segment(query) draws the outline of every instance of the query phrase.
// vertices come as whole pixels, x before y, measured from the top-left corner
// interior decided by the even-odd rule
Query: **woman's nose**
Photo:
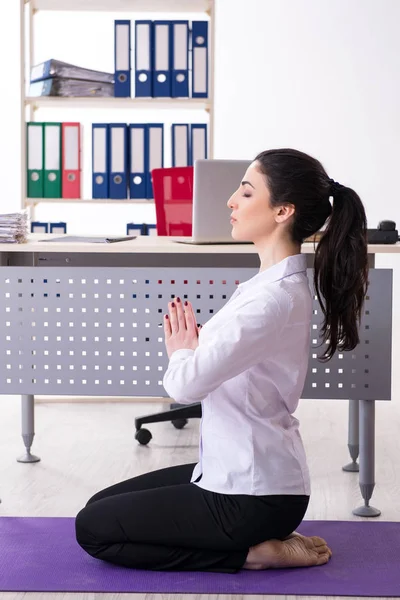
[[[234,195],[232,195],[229,199],[227,203],[227,205],[230,209],[232,208],[232,204],[234,197]]]

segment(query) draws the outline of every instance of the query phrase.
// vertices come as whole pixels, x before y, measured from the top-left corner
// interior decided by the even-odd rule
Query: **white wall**
[[[257,152],[274,147],[293,147],[309,153],[321,160],[331,177],[354,188],[365,202],[370,227],[376,227],[379,220],[386,218],[400,221],[399,183],[400,135],[400,2],[396,0],[245,0],[240,10],[233,10],[233,0],[216,0],[216,88],[215,157],[238,158],[252,158]]]
[[[20,51],[19,2],[15,0],[7,3],[2,8],[2,15],[0,19],[0,117],[1,122],[0,145],[0,212],[6,212],[20,207],[20,175],[21,171],[20,160],[21,131],[20,122],[20,68],[19,64]]]

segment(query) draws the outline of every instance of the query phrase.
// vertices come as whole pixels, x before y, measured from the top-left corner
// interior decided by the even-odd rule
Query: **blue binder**
[[[207,128],[207,124],[191,124],[190,145],[190,165],[194,165],[195,161],[198,159],[207,159],[208,155]]]
[[[145,124],[131,124],[129,127],[129,187],[131,199],[145,199],[147,195],[148,163],[148,126]]]
[[[154,196],[153,194],[152,177],[151,173],[153,169],[164,168],[164,124],[147,124],[147,137],[148,159],[148,171],[146,185],[146,198],[151,200]]]
[[[115,76],[114,91],[115,97],[131,97],[131,24],[130,20],[115,20],[114,25],[114,64]]]
[[[171,93],[172,97],[189,97],[189,69],[188,65],[189,55],[189,21],[171,21]]]
[[[31,233],[48,233],[48,223],[46,222],[32,221],[31,224]]]
[[[208,21],[192,21],[192,98],[208,98]]]
[[[30,77],[30,81],[31,83],[47,79],[55,75],[54,71],[53,62],[53,58],[42,63],[36,65],[31,68]]]
[[[129,235],[146,235],[146,225],[143,223],[144,224],[127,223],[126,233],[127,237]]]
[[[51,222],[50,224],[49,222],[50,229],[50,233],[65,234],[67,233],[67,223],[65,222]]]
[[[122,123],[116,124],[109,124],[109,199],[127,199],[128,195],[128,131],[127,124]]]
[[[146,235],[157,236],[157,228],[156,224],[147,224],[146,226],[147,232],[146,230]]]
[[[102,124],[92,124],[92,198],[97,199],[107,199],[109,190],[109,128],[108,124],[100,123]]]
[[[152,21],[148,20],[137,20],[135,23],[135,97],[152,97],[152,58],[153,36],[153,28]]]
[[[173,124],[171,127],[172,149],[172,167],[184,167],[190,165],[190,145],[189,124]]]
[[[153,97],[171,97],[171,21],[153,21],[153,58],[152,62],[153,70]]]

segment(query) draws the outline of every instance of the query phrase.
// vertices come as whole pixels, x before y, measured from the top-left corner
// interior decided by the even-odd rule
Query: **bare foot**
[[[262,543],[250,548],[246,562],[242,568],[256,570],[278,568],[307,567],[325,564],[329,561],[332,553],[324,539],[316,536],[308,537],[295,533],[283,541],[275,540],[270,540]]]
[[[312,539],[317,547],[324,545],[327,546],[329,554],[330,558],[332,555],[332,551],[327,545],[327,543],[323,538],[316,536],[311,536],[311,538],[308,538],[297,532],[293,532],[293,533],[285,539],[289,539],[295,537],[300,537],[304,539]]]

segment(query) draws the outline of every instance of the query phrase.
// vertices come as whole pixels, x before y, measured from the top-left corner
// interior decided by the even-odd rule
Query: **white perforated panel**
[[[386,270],[372,269],[369,274],[370,286],[366,298],[360,330],[360,344],[352,351],[343,352],[337,351],[328,363],[322,363],[317,359],[323,352],[319,333],[323,318],[322,310],[316,296],[313,297],[313,313],[311,329],[311,342],[309,367],[302,398],[331,398],[377,400],[391,400],[391,360],[392,318],[392,271]],[[309,269],[309,278],[311,283],[313,272]]]
[[[224,305],[239,284],[256,274],[258,269],[121,267],[50,268],[40,267],[2,267],[0,271],[0,335],[1,339],[0,394],[108,395],[133,396],[167,396],[161,382],[168,363],[163,334],[163,314],[167,312],[167,304],[175,296],[190,299],[197,311],[199,325],[203,324]],[[390,399],[391,345],[391,270],[370,270],[370,288],[359,346],[353,352],[337,353],[327,366],[317,361],[321,312],[318,302],[314,299],[314,309],[309,371],[303,395],[307,398],[345,398]]]

